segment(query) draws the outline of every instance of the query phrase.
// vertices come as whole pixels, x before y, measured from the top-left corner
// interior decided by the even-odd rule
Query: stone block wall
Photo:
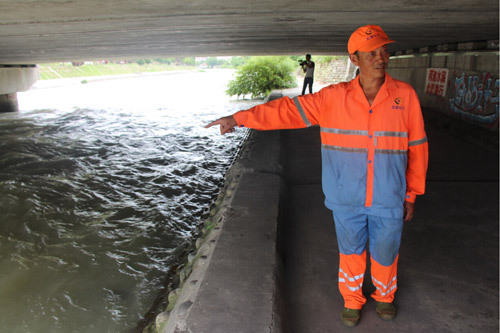
[[[347,56],[340,56],[330,62],[324,63],[316,62],[315,77],[315,82],[321,84],[333,84],[337,83],[351,80],[354,76],[356,68],[350,61]],[[299,76],[303,77],[303,73],[299,70]]]

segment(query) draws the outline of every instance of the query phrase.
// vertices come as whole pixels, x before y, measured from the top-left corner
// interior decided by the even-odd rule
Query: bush
[[[136,61],[136,63],[142,66],[143,65],[152,63],[151,62],[151,60],[149,59],[140,59]]]
[[[291,88],[296,86],[294,72],[296,65],[289,57],[277,57],[268,56],[264,57],[253,57],[237,71],[235,79],[230,81],[226,93],[230,96],[239,96],[251,94],[252,98],[265,96],[275,89]]]

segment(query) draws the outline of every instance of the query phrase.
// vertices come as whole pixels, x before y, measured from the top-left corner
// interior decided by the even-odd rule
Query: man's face
[[[312,56],[306,56],[306,60],[309,61],[310,61],[311,57]]]
[[[387,50],[387,45],[384,45],[370,52],[366,52],[358,51],[357,54],[351,54],[350,58],[353,63],[354,64],[359,67],[360,73],[363,77],[376,79],[384,77],[389,60],[389,54]]]

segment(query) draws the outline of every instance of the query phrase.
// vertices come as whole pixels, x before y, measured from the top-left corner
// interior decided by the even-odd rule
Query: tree
[[[231,96],[235,95],[239,96],[251,94],[252,98],[259,97],[269,94],[273,90],[294,87],[296,84],[294,75],[295,63],[293,63],[289,57],[268,56],[264,57],[253,57],[237,71],[235,79],[230,81],[226,93]]]
[[[230,62],[230,66],[233,68],[237,68],[247,62],[247,61],[251,58],[247,56],[243,57],[239,56],[235,56],[231,58]]]
[[[218,66],[220,62],[218,61],[220,60],[215,57],[209,57],[208,59],[207,57],[206,63],[209,68],[213,68]]]
[[[193,57],[186,57],[182,59],[182,62],[184,65],[193,66],[196,64],[195,58]]]

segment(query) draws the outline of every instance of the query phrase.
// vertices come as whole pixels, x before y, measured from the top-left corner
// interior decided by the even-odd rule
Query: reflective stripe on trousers
[[[362,289],[366,267],[366,251],[359,255],[354,254],[348,255],[340,254],[338,282],[339,290],[344,300],[344,307],[352,309],[361,309],[366,302],[366,298],[363,294]],[[392,303],[397,289],[397,269],[398,255],[393,264],[389,266],[384,266],[377,263],[371,256],[371,272],[372,282],[375,287],[375,291],[371,295],[372,298],[380,302]]]

